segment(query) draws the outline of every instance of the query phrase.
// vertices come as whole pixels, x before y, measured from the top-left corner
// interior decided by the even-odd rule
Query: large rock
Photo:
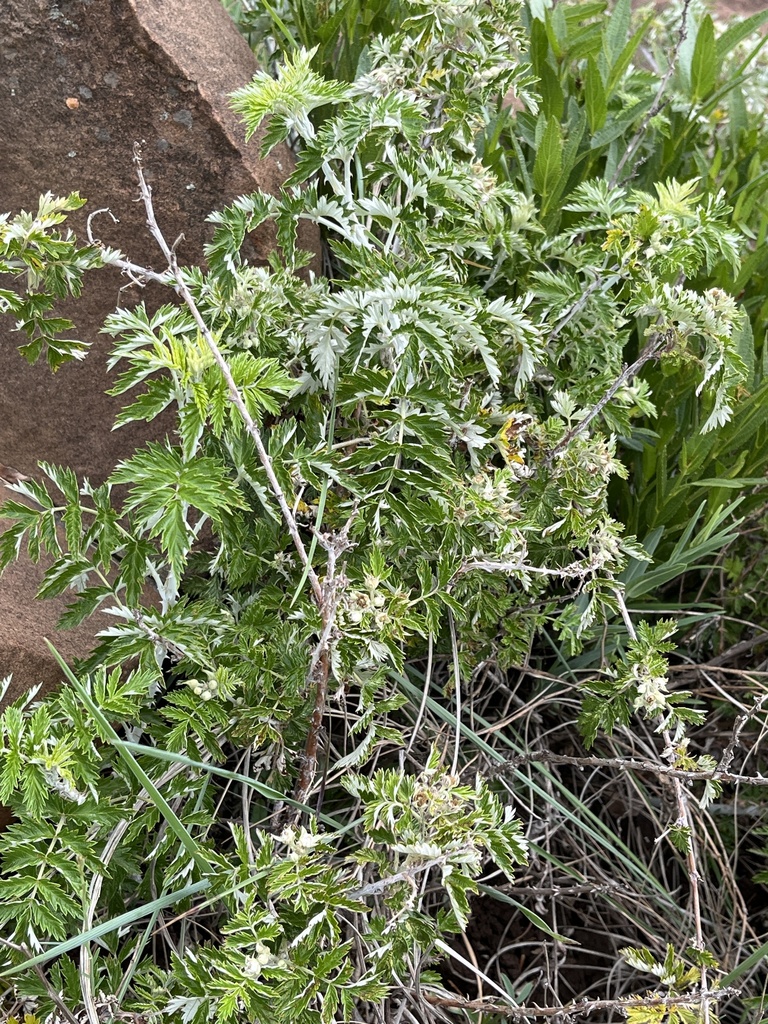
[[[42,683],[41,693],[59,679],[59,672],[45,642],[46,637],[51,640],[65,659],[71,660],[89,650],[93,643],[94,624],[86,623],[72,630],[57,631],[57,621],[67,601],[35,601],[35,595],[43,580],[46,563],[34,565],[26,561],[13,563],[7,568],[0,591],[0,684],[10,676],[10,682],[0,688],[0,704],[5,705],[14,701],[32,686]],[[10,498],[18,500],[18,495],[10,491],[0,479],[0,502]],[[0,531],[9,524],[0,519]],[[107,624],[104,616],[101,629]],[[0,466],[0,474],[4,473],[4,467]]]
[[[279,147],[266,161],[258,157],[258,138],[246,146],[241,125],[228,106],[227,94],[249,81],[256,69],[252,53],[217,0],[0,0],[0,166],[0,211],[36,208],[40,192],[66,194],[77,189],[89,204],[68,221],[83,238],[88,211],[107,206],[120,222],[101,216],[96,223],[96,234],[138,263],[163,268],[159,251],[147,231],[132,162],[133,142],[143,142],[145,172],[152,185],[158,221],[170,242],[184,234],[177,250],[181,262],[199,262],[211,228],[203,223],[207,213],[258,187],[275,192],[291,168],[290,151]],[[95,344],[83,364],[69,364],[52,377],[43,362],[31,368],[15,350],[21,340],[6,317],[0,324],[0,462],[23,474],[35,475],[39,460],[67,465],[98,483],[150,436],[158,436],[173,428],[171,418],[111,431],[121,401],[104,394],[110,383],[106,368],[107,339],[98,335],[105,316],[117,305],[131,305],[142,299],[153,307],[173,296],[153,287],[141,290],[111,269],[90,274],[81,299],[62,308],[76,322],[76,335]],[[12,569],[0,583],[0,679],[13,667],[23,685],[55,682],[60,674],[38,639],[50,631],[62,603],[32,603],[37,571],[27,566]],[[252,259],[264,260],[273,242],[268,230],[250,239]],[[88,644],[88,631],[80,630],[75,640],[61,640],[71,656]],[[317,248],[316,236],[310,233],[301,240],[305,248]]]

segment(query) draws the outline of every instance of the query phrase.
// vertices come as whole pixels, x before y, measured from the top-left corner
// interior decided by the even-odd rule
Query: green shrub
[[[698,873],[706,871],[693,789],[705,808],[720,792],[716,761],[689,734],[706,716],[698,695],[675,688],[667,672],[675,622],[633,620],[626,603],[710,564],[736,534],[733,498],[764,475],[763,307],[743,276],[763,227],[756,165],[747,159],[754,120],[741,94],[746,72],[730,54],[748,34],[732,29],[716,42],[708,16],[650,37],[655,69],[634,61],[651,22],[632,32],[628,2],[565,4],[410,0],[379,37],[372,31],[392,10],[339,3],[325,22],[309,4],[251,11],[272,18],[284,38],[319,46],[287,54],[276,79],[262,72],[232,98],[250,133],[265,125],[264,151],[287,139],[298,149],[297,168],[279,196],[247,195],[214,215],[206,268],[180,267],[157,231],[169,268],[159,277],[178,298],[156,311],[118,309],[105,323],[120,374],[113,393],[129,396],[119,424],[176,411],[178,437],[135,453],[99,488],[61,468],[42,465],[44,481],[16,485],[29,503],[6,502],[3,565],[24,550],[53,557],[40,595],[73,594],[65,626],[107,612],[98,647],[55,698],[3,713],[0,794],[19,818],[1,838],[5,974],[37,1013],[131,1014],[173,1022],[320,1021],[423,1017],[484,1008],[451,996],[431,966],[458,953],[448,940],[466,928],[474,892],[515,899],[479,880],[491,861],[509,878],[527,854],[582,881],[541,836],[533,806],[547,809],[643,894],[641,921],[620,894],[606,898],[637,926],[626,964],[657,976],[658,992],[625,1009],[633,1022],[716,1020],[709,1000],[723,948],[702,910]],[[477,689],[483,676],[534,664],[561,674],[550,694],[566,702],[586,666],[577,709],[587,745],[618,731],[645,744],[645,770],[670,775],[675,807],[662,810],[663,846],[691,894],[681,905],[642,858],[543,765],[523,773],[527,750]],[[57,225],[81,200],[47,197],[38,212],[0,221],[0,271],[26,278],[0,298],[30,337],[23,354],[56,364],[82,355],[82,344],[60,339],[71,325],[44,314],[92,268],[127,265],[123,255],[62,236]],[[240,252],[246,234],[271,220],[280,246],[268,267],[251,267]],[[322,227],[330,272],[316,277],[296,241],[300,219]],[[479,975],[495,990],[486,1010],[511,1016],[526,990]],[[523,906],[524,918],[564,949],[556,923]]]

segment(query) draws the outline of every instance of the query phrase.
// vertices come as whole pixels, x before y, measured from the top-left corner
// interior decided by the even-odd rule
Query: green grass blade
[[[171,906],[194,894],[204,891],[211,884],[208,878],[191,884],[176,892],[161,896],[149,903],[111,919],[40,953],[26,961],[0,972],[0,977],[6,977],[16,974],[29,968],[52,960],[116,930],[129,926],[139,920],[167,907]]]
[[[562,943],[575,946],[580,945],[577,941],[557,933],[537,914],[507,894],[484,884],[478,883],[478,891],[497,901],[506,903],[516,908],[538,929],[551,938]]]
[[[121,747],[119,737],[106,717],[74,674],[51,642],[46,638],[45,642],[78,695],[92,716],[116,750],[128,769],[142,786],[197,867],[202,872],[209,872],[210,864],[201,853],[198,845],[186,828],[152,781],[135,759],[131,752]]]
[[[326,814],[317,814],[314,809],[276,790],[242,774],[191,759],[181,754],[127,741],[117,739],[112,742],[117,747],[133,753],[147,756],[164,761],[182,764],[187,767],[202,771],[246,785],[267,799],[274,801],[281,801],[312,816],[317,816],[319,820],[338,831],[345,828],[339,821]]]
[[[746,958],[735,968],[728,974],[724,978],[720,979],[720,987],[727,987],[735,983],[741,976],[768,956],[768,942],[766,942]]]

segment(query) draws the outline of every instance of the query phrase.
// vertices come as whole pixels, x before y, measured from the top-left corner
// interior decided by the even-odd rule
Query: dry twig
[[[488,1012],[522,1024],[533,1018],[545,1019],[557,1024],[567,1024],[574,1019],[588,1017],[595,1013],[610,1010],[625,1010],[632,1007],[678,1007],[693,1008],[697,1006],[704,1008],[713,1002],[739,994],[739,990],[732,988],[723,988],[715,992],[675,997],[630,997],[618,999],[584,1000],[575,1000],[558,1007],[512,1006],[489,1000],[472,1000],[424,991],[421,998],[436,1006],[461,1009],[472,1012]]]
[[[617,165],[609,184],[609,188],[614,188],[620,180],[622,171],[628,162],[634,155],[642,140],[652,119],[658,115],[666,103],[665,94],[669,83],[677,67],[681,47],[687,37],[689,12],[692,0],[684,0],[678,37],[666,71],[659,84],[656,95],[652,104],[639,127],[627,145],[624,154]]]
[[[683,782],[706,781],[716,780],[723,783],[756,786],[768,786],[768,776],[750,776],[721,771],[720,765],[716,770],[690,770],[630,757],[605,757],[590,755],[580,756],[562,755],[546,749],[538,749],[508,758],[503,765],[494,766],[490,769],[491,773],[497,773],[507,768],[518,768],[525,764],[538,762],[555,765],[570,765],[580,768],[607,768],[653,774]]]
[[[253,443],[286,527],[303,566],[312,594],[321,616],[322,630],[311,657],[308,680],[314,691],[314,701],[302,763],[294,794],[296,801],[304,803],[312,786],[317,768],[317,753],[325,708],[330,668],[330,647],[335,625],[335,616],[341,579],[336,571],[336,561],[339,554],[349,546],[348,532],[352,519],[340,534],[321,541],[327,552],[328,567],[322,583],[310,560],[293,511],[278,479],[258,425],[250,414],[225,358],[203,317],[189,288],[176,256],[175,245],[169,246],[157,222],[152,201],[152,192],[143,172],[140,145],[134,144],[134,160],[149,230],[164,256],[168,270],[162,274],[138,265],[105,247],[93,237],[90,216],[88,226],[89,241],[102,247],[106,261],[121,270],[136,283],[151,281],[174,289],[189,310],[226,383],[230,400],[237,410]]]

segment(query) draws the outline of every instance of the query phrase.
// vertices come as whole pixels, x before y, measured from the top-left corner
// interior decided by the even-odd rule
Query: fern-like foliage
[[[471,693],[480,665],[501,675],[546,649],[549,669],[584,668],[580,725],[587,746],[620,727],[672,730],[677,768],[710,770],[686,744],[702,709],[669,681],[675,623],[632,623],[623,593],[704,563],[733,536],[720,505],[658,561],[612,513],[632,452],[650,460],[655,416],[674,386],[691,406],[691,459],[738,417],[756,374],[748,314],[731,284],[750,245],[724,197],[699,174],[667,175],[653,189],[616,185],[619,141],[638,129],[654,101],[648,72],[633,67],[627,3],[603,32],[591,18],[571,50],[557,39],[581,24],[574,5],[478,0],[409,0],[386,35],[370,39],[353,82],[329,81],[310,46],[236,92],[233,102],[251,136],[264,126],[263,151],[289,139],[298,152],[295,170],[279,195],[245,195],[214,215],[206,267],[179,268],[168,303],[156,311],[119,309],[107,319],[123,425],[175,412],[176,436],[138,451],[99,486],[49,464],[2,507],[1,567],[22,556],[47,562],[41,596],[70,595],[62,626],[93,621],[98,642],[67,685],[45,702],[22,698],[0,718],[0,797],[18,817],[0,839],[3,944],[0,964],[20,999],[51,1020],[60,1008],[174,1024],[313,1024],[376,1018],[382,1000],[399,1021],[416,995],[447,999],[429,965],[452,952],[447,940],[466,927],[483,872],[491,864],[510,877],[530,849],[516,785],[476,775],[467,735],[486,758],[499,725],[475,719]],[[59,339],[70,323],[45,317],[55,298],[78,293],[83,272],[124,258],[60,233],[58,225],[81,201],[74,196],[0,222],[0,272],[15,276],[0,304],[32,338],[24,354],[56,364],[83,355],[79,343]],[[672,951],[662,966],[645,950],[627,956],[684,999],[700,975]],[[316,276],[296,241],[302,220],[322,228],[326,274]],[[267,268],[249,265],[244,240],[264,224],[274,229],[277,247]],[[555,62],[586,77],[565,104]],[[675,820],[666,833],[683,856],[690,850],[688,826]],[[419,667],[426,692],[412,698]]]

